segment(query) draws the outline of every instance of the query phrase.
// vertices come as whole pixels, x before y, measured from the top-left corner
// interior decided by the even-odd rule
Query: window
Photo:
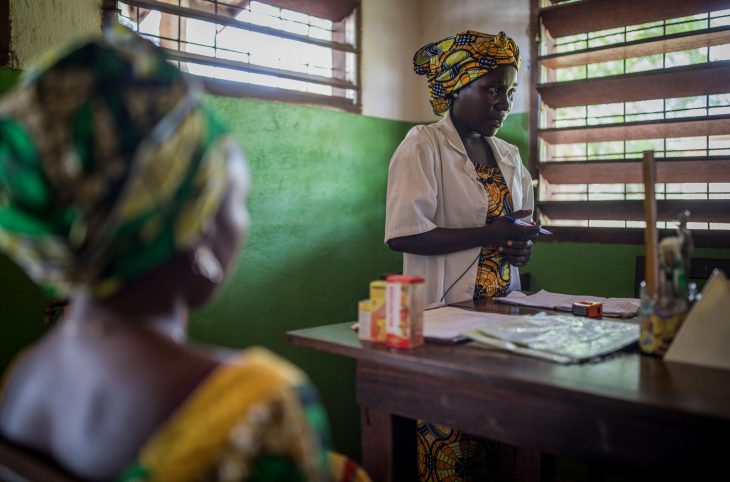
[[[358,22],[357,1],[311,0],[294,1],[280,0],[262,1],[230,0],[112,0],[116,20],[162,47],[184,72],[202,78],[207,91],[218,94],[259,97],[332,106],[352,111],[360,111],[357,63],[358,48],[357,29]]]
[[[658,228],[671,229],[679,212],[688,208],[692,213],[690,225],[700,245],[730,246],[730,12],[727,0],[533,0],[532,27],[539,44],[533,55],[532,81],[539,96],[533,100],[531,120],[531,169],[539,174],[538,207],[543,223],[553,227],[559,240],[618,242],[643,242],[643,191],[641,161],[643,151],[654,150],[656,160]]]

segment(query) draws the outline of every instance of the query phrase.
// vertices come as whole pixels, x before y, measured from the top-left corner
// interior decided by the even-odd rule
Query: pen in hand
[[[534,225],[510,216],[503,216],[504,219],[515,224],[523,226],[531,226]],[[539,229],[539,233],[545,235],[551,235],[554,234],[550,231],[541,227]]]

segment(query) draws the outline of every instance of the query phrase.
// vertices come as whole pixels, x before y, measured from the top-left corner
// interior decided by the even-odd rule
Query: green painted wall
[[[522,271],[530,273],[530,289],[534,291],[542,289],[550,291],[573,294],[586,294],[609,297],[632,297],[634,292],[635,274],[635,256],[644,255],[644,245],[626,245],[591,243],[538,243],[534,245],[531,261]],[[698,258],[717,258],[726,259],[730,258],[730,249],[712,248],[698,248],[693,255]]]
[[[8,90],[14,86],[20,76],[21,72],[20,70],[13,69],[4,67],[0,67],[0,95],[4,94]]]
[[[497,134],[498,137],[518,147],[522,161],[527,167],[529,158],[528,120],[528,113],[512,113],[507,118]]]
[[[288,330],[356,319],[357,301],[368,296],[368,283],[382,273],[400,269],[400,255],[389,251],[383,244],[383,234],[387,169],[390,156],[412,124],[283,103],[215,97],[209,101],[245,148],[252,173],[252,190],[249,203],[252,228],[235,272],[216,302],[194,314],[191,319],[191,335],[199,340],[235,347],[262,344],[285,356],[306,370],[319,388],[329,411],[337,449],[357,457],[359,453],[359,419],[354,397],[354,362],[286,345],[283,333]]]
[[[354,363],[349,360],[286,345],[283,334],[288,330],[357,319],[357,301],[368,297],[368,284],[382,273],[401,270],[401,256],[387,249],[383,243],[387,170],[390,157],[412,124],[327,110],[266,101],[212,97],[210,103],[245,148],[252,173],[252,191],[249,204],[252,221],[252,229],[236,271],[215,303],[193,314],[191,321],[191,335],[198,340],[234,347],[262,344],[280,353],[304,369],[319,388],[329,413],[337,449],[359,459],[359,414],[354,398]],[[512,116],[499,136],[526,147],[526,114]]]

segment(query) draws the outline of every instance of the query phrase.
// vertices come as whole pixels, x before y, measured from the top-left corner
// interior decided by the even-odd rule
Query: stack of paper
[[[573,303],[583,301],[597,301],[603,303],[603,316],[628,318],[638,315],[641,300],[633,298],[605,298],[593,296],[573,295],[554,293],[542,290],[532,295],[527,295],[521,292],[516,291],[511,293],[507,296],[499,298],[494,298],[495,301],[517,305],[557,310],[560,311],[572,311],[572,307]]]
[[[427,341],[438,342],[449,342],[453,343],[468,340],[468,337],[464,336],[463,333],[493,321],[500,321],[514,317],[514,315],[509,315],[472,311],[460,308],[452,307],[443,307],[424,311],[424,335]]]
[[[638,341],[640,328],[636,323],[593,319],[568,315],[550,315],[540,313],[532,316],[520,316],[491,322],[463,333],[475,341],[492,347],[562,363],[577,363],[612,353]]]

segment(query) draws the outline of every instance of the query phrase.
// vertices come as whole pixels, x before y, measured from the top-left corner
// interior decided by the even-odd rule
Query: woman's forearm
[[[390,248],[396,251],[419,255],[437,255],[451,253],[485,245],[487,238],[485,234],[485,226],[480,227],[451,229],[447,228],[436,228],[427,232],[409,236],[405,236],[391,239],[387,243]]]
[[[395,238],[388,241],[388,246],[396,251],[419,255],[437,255],[450,253],[487,245],[493,245],[503,247],[508,246],[508,241],[527,241],[533,239],[537,236],[539,228],[537,225],[522,225],[511,222],[504,218],[498,218],[486,225],[469,228],[442,228],[438,227],[430,231],[414,235]],[[519,211],[514,214],[524,214],[526,211]]]

